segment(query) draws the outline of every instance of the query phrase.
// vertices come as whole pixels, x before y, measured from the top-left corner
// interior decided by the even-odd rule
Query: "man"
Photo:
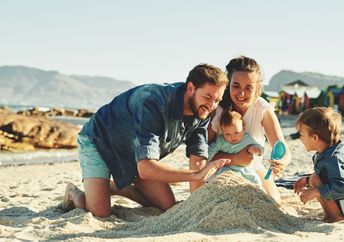
[[[151,84],[136,87],[114,98],[112,102],[100,108],[81,131],[78,139],[79,147],[79,157],[81,165],[85,193],[72,184],[68,184],[64,202],[65,210],[74,207],[85,208],[96,216],[105,217],[111,214],[110,195],[122,195],[145,205],[153,205],[165,211],[176,203],[172,190],[168,183],[175,182],[190,181],[190,188],[192,192],[202,184],[204,180],[218,168],[222,167],[229,160],[220,160],[206,164],[206,160],[208,156],[207,135],[208,116],[217,106],[222,97],[228,81],[225,75],[219,68],[205,64],[197,66],[190,71],[186,83],[164,84]],[[185,141],[190,170],[177,169],[157,161],[172,152]],[[110,175],[112,175],[114,182],[110,181]],[[134,186],[130,186],[133,182]]]

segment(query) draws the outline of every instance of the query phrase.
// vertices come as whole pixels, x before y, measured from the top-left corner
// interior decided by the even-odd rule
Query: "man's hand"
[[[301,178],[294,183],[293,187],[294,193],[297,193],[299,195],[303,188],[307,186],[308,184],[309,177],[303,177]]]
[[[204,182],[209,177],[213,174],[219,169],[225,165],[230,163],[231,161],[228,159],[220,159],[210,162],[208,162],[204,168],[199,171],[195,173],[193,179],[199,181]]]
[[[305,203],[309,201],[320,197],[320,193],[318,188],[314,187],[312,188],[311,188],[301,191],[301,193],[300,198],[303,203]]]

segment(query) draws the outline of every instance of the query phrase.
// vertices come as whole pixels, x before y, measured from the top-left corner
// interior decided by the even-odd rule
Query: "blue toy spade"
[[[284,144],[284,143],[279,140],[274,144],[271,154],[271,160],[279,160],[284,156],[286,152],[286,148]],[[270,167],[267,172],[264,178],[266,180],[268,180],[270,176],[272,171],[273,166],[271,163]]]

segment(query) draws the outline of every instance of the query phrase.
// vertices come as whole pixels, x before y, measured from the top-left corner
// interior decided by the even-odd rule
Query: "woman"
[[[260,96],[262,92],[263,81],[261,69],[255,60],[244,56],[239,57],[231,60],[226,67],[229,83],[222,102],[218,107],[211,123],[208,128],[209,143],[213,142],[217,136],[221,133],[219,122],[223,109],[228,107],[242,115],[245,123],[245,131],[251,135],[260,145],[264,146],[266,138],[272,147],[277,140],[281,140],[286,146],[286,155],[280,160],[269,160],[273,165],[273,171],[276,176],[282,172],[284,168],[290,161],[290,154],[289,149],[286,143],[277,117],[274,112],[273,107],[262,98]],[[267,180],[263,179],[267,171],[262,163],[262,157],[254,157],[244,149],[237,154],[230,154],[219,153],[212,159],[227,158],[231,159],[230,165],[245,166],[253,162],[253,167],[261,179],[265,191],[278,203],[280,203],[280,195],[277,187],[271,177]]]

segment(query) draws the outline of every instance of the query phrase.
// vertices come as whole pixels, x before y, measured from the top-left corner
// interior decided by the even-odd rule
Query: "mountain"
[[[48,71],[22,66],[2,66],[0,69],[0,103],[3,104],[60,107],[83,108],[95,109],[112,100],[118,94],[135,86],[134,82],[118,80],[108,77],[67,75],[54,71]]]
[[[286,84],[299,80],[311,86],[317,86],[319,89],[324,90],[330,85],[337,85],[341,87],[344,86],[344,77],[333,76],[320,74],[321,73],[306,72],[302,72],[300,73],[287,70],[283,70],[273,76],[270,80],[269,85],[264,87],[265,92],[266,91],[278,91],[282,90],[281,87]]]

